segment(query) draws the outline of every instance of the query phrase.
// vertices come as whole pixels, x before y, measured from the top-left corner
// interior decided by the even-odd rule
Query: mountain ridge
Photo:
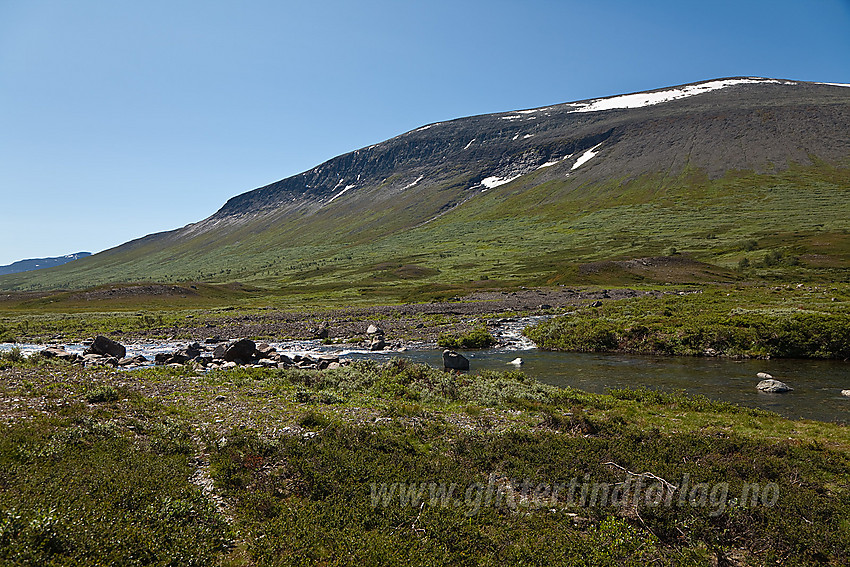
[[[7,265],[0,266],[0,275],[12,274],[48,268],[58,266],[85,257],[90,256],[91,252],[78,252],[62,256],[19,260]]]
[[[66,287],[143,278],[222,281],[235,277],[299,284],[305,280],[303,266],[312,262],[345,265],[345,279],[358,274],[356,257],[378,266],[374,253],[361,247],[386,248],[386,257],[403,264],[442,238],[441,230],[457,235],[474,223],[491,222],[491,234],[484,228],[475,229],[478,241],[514,236],[510,222],[536,233],[535,219],[553,217],[553,210],[563,211],[557,228],[562,240],[534,236],[548,246],[574,247],[566,220],[592,215],[601,202],[590,203],[589,195],[634,207],[663,202],[637,196],[635,191],[660,197],[679,190],[687,201],[699,197],[691,188],[721,187],[739,172],[750,172],[759,183],[782,178],[788,183],[801,167],[814,176],[810,183],[831,183],[827,200],[840,202],[844,182],[828,182],[850,162],[850,89],[843,86],[774,79],[735,77],[536,108],[473,116],[425,125],[380,143],[337,156],[309,170],[230,198],[214,215],[185,227],[136,239],[41,281],[3,280],[0,285],[13,288]],[[600,251],[583,251],[584,244],[574,251],[576,260],[603,260]],[[633,253],[657,253],[662,239],[658,238]],[[816,224],[800,216],[797,227],[808,231]],[[735,231],[713,217],[710,222],[738,238]],[[481,268],[493,268],[494,254],[486,254]],[[333,277],[306,278],[328,286]],[[428,270],[438,269],[431,257],[425,259]],[[584,203],[584,213],[574,208],[574,203]],[[760,236],[762,227],[746,236]],[[415,232],[420,243],[411,244]]]

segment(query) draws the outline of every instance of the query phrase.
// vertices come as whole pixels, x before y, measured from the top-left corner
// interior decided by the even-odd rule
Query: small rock
[[[143,364],[147,362],[147,358],[141,355],[138,355],[130,357],[124,357],[118,361],[118,366],[128,366],[132,365]]]
[[[773,376],[767,373],[763,372],[759,372],[756,376],[762,380],[773,380],[774,378]]]
[[[270,354],[276,351],[276,348],[271,346],[266,343],[259,343],[256,348],[257,352],[265,357]]]
[[[715,357],[719,355],[718,351],[713,348],[708,347],[710,348],[706,348],[703,354],[706,356]]]
[[[459,353],[449,350],[444,350],[442,357],[443,357],[444,369],[451,370],[469,371],[470,366],[469,360]]]
[[[328,370],[335,370],[341,368],[341,366],[339,362],[330,362],[327,367]],[[850,393],[847,394],[850,395]]]
[[[600,307],[602,306],[602,302],[598,300],[590,304],[589,306],[594,308],[596,307]]]
[[[319,339],[327,339],[329,336],[329,328],[327,323],[323,322],[314,332],[314,338]]]
[[[522,358],[518,357],[507,363],[509,364],[517,366],[521,366],[523,363],[523,362]]]
[[[383,335],[384,333],[382,329],[373,324],[370,324],[366,332],[369,335]]]
[[[793,388],[782,382],[777,380],[771,379],[765,379],[758,383],[757,388],[762,391],[772,393],[782,393],[790,391],[793,391]]]
[[[846,397],[850,397],[850,389],[846,390],[842,390],[841,392],[841,395]]]
[[[70,361],[74,361],[80,356],[75,353],[69,352],[64,349],[64,347],[49,347],[41,351],[40,355],[46,358],[57,358],[63,360]]]

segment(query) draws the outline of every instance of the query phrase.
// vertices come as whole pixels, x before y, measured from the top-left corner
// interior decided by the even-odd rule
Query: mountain
[[[91,252],[80,252],[59,257],[55,257],[35,259],[27,259],[15,262],[11,264],[0,266],[0,275],[12,274],[42,269],[62,265],[80,258],[91,256]]]
[[[3,277],[0,286],[7,289],[74,288],[120,281],[249,281],[256,285],[309,292],[318,297],[328,293],[367,294],[396,289],[424,290],[488,281],[491,285],[603,280],[613,274],[632,280],[663,281],[690,261],[709,277],[723,278],[744,259],[754,266],[787,266],[845,274],[850,262],[847,220],[850,216],[850,90],[847,86],[772,79],[737,77],[532,109],[469,117],[426,125],[386,141],[332,159],[308,171],[233,197],[211,217],[173,231],[150,235],[69,265],[33,275]],[[679,259],[643,276],[633,262],[663,255]]]

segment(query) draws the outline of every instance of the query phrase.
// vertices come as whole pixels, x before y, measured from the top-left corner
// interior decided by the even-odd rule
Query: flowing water
[[[841,390],[850,388],[850,363],[840,361],[775,359],[771,360],[734,360],[723,358],[703,358],[548,352],[536,349],[533,343],[521,334],[523,328],[539,318],[501,319],[500,328],[493,333],[500,339],[500,348],[463,352],[471,363],[471,371],[519,369],[542,382],[558,386],[568,386],[600,394],[611,388],[633,388],[644,387],[668,391],[683,390],[691,394],[700,394],[712,399],[773,411],[787,417],[843,422],[850,418],[850,397],[841,396]],[[401,357],[438,367],[442,366],[441,349],[425,348],[396,351],[371,352],[335,345],[323,345],[318,341],[305,340],[271,343],[279,352],[289,354],[333,354],[349,358],[386,360],[392,357]],[[141,354],[152,360],[158,352],[170,352],[187,343],[167,342],[126,344],[128,356]],[[766,372],[793,387],[795,391],[784,394],[769,394],[756,390],[757,372]],[[42,350],[44,345],[0,344],[0,352],[18,346],[25,355]],[[67,350],[78,353],[85,349],[84,345],[66,345]],[[517,358],[523,359],[520,367],[509,363]]]

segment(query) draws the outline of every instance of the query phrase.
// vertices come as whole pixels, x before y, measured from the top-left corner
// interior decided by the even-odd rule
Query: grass
[[[785,420],[774,414],[698,397],[647,390],[616,390],[606,396],[543,385],[518,372],[455,375],[397,359],[386,363],[362,362],[331,371],[238,368],[199,376],[187,369],[156,368],[135,372],[81,368],[54,360],[2,360],[0,389],[0,557],[5,563],[59,565],[115,561],[123,564],[274,565],[334,564],[475,565],[483,563],[593,565],[683,564],[708,565],[736,560],[757,564],[840,564],[850,560],[850,438],[845,427],[826,423]],[[687,495],[666,506],[608,500],[581,501],[533,491],[575,479],[611,488],[628,479],[624,471],[649,472],[678,486]],[[767,500],[741,500],[743,488],[774,486]],[[500,499],[483,500],[488,485]],[[454,498],[438,491],[455,484]]]

